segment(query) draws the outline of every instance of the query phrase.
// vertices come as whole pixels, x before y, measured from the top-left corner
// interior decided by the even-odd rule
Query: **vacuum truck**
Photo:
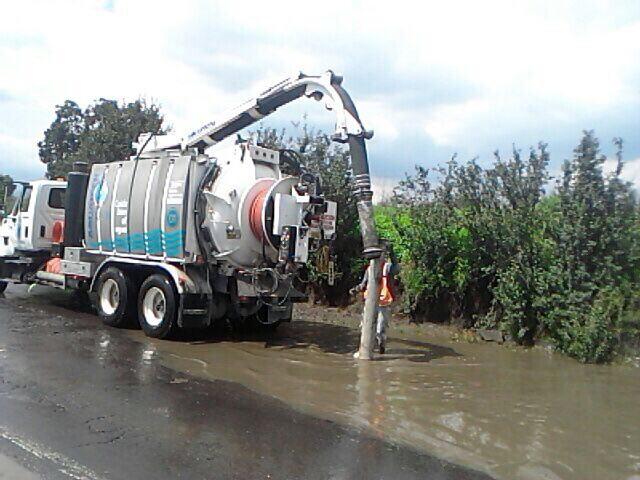
[[[363,140],[372,136],[362,125],[352,101],[341,86],[342,79],[329,71],[320,76],[294,75],[214,122],[210,123],[182,138],[145,132],[133,146],[135,153],[129,160],[100,164],[76,164],[65,181],[45,180],[16,182],[6,190],[5,208],[7,215],[0,226],[0,292],[10,283],[40,284],[92,293],[98,315],[105,324],[119,328],[137,322],[149,337],[165,338],[180,328],[206,327],[223,319],[241,323],[249,320],[270,327],[291,320],[293,303],[305,297],[298,279],[311,251],[335,237],[337,205],[323,196],[319,178],[312,172],[306,171],[291,151],[270,149],[235,136],[238,132],[293,100],[304,96],[324,101],[337,117],[333,140],[349,144],[353,159],[357,194],[370,206],[370,183]],[[375,246],[370,246],[369,255],[376,254]]]

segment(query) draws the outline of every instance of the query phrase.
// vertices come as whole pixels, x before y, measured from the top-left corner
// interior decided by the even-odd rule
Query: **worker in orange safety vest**
[[[383,253],[381,257],[381,276],[379,282],[379,299],[377,308],[376,335],[377,346],[380,354],[384,354],[386,349],[386,343],[387,337],[386,332],[391,316],[390,306],[395,299],[392,287],[393,280],[393,276],[399,273],[399,266],[395,260],[395,256],[390,244],[385,244]],[[367,287],[370,273],[370,269],[368,266],[360,284],[351,289],[351,293],[360,292],[364,292],[364,298],[367,298]]]

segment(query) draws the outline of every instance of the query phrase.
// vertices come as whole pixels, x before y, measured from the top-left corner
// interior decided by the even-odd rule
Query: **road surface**
[[[362,431],[300,413],[278,400],[255,393],[238,383],[202,380],[167,368],[145,355],[144,347],[124,331],[102,326],[97,317],[83,310],[70,295],[41,287],[28,294],[24,287],[11,286],[0,300],[0,479],[48,478],[53,479],[235,479],[484,479],[489,477],[411,449],[393,444]]]

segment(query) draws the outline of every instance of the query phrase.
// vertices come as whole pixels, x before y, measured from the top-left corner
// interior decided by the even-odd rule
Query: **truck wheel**
[[[0,294],[4,293],[8,286],[8,282],[0,280]]]
[[[130,281],[121,270],[113,267],[109,267],[100,275],[96,289],[97,295],[96,305],[99,317],[105,325],[120,328],[131,324],[133,318],[135,318],[135,308],[134,297]]]
[[[138,316],[140,325],[146,335],[150,337],[159,338],[166,338],[175,330],[177,323],[177,317],[178,297],[171,282],[165,275],[155,274],[147,278],[141,286],[138,301]]]

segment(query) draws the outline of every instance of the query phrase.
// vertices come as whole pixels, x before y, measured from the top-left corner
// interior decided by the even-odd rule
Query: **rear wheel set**
[[[138,317],[140,325],[146,335],[156,338],[164,338],[170,335],[177,328],[178,306],[179,298],[172,284],[165,275],[155,274],[148,277],[143,283],[140,289],[138,297]]]
[[[113,267],[108,267],[105,271],[101,273],[98,279],[96,305],[99,317],[105,325],[116,327],[125,327],[135,325],[135,303],[136,293],[130,278],[124,274],[121,270]]]
[[[174,332],[177,326],[179,299],[177,292],[171,282],[165,275],[157,274],[149,275],[138,289],[130,277],[120,269],[113,267],[109,267],[100,275],[96,289],[96,307],[98,315],[104,324],[113,327],[129,327],[139,324],[146,335],[155,338],[166,338]]]

